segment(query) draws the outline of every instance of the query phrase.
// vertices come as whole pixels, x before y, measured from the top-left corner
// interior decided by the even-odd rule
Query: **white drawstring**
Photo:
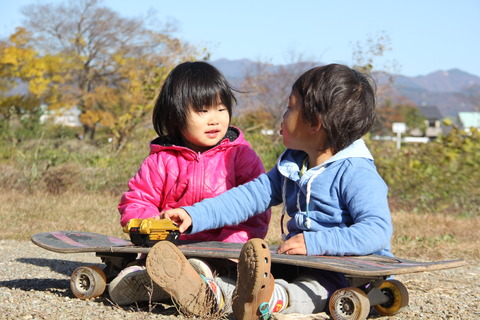
[[[326,167],[321,167],[314,173],[307,183],[306,194],[306,201],[305,212],[306,217],[305,219],[304,226],[307,230],[311,228],[311,221],[310,217],[309,206],[311,195],[311,186],[314,179],[326,169]],[[286,186],[287,178],[284,178],[284,181],[282,191],[282,199],[283,203],[281,221],[280,220],[281,225],[282,239],[284,242],[286,239],[286,234],[284,231],[284,226],[283,222],[286,211]],[[302,213],[300,205],[300,196],[301,190],[299,190],[297,194],[297,210]]]
[[[282,204],[283,202],[281,219],[280,223],[281,225],[282,241],[286,241],[286,234],[284,231],[284,224],[283,222],[286,211],[286,202],[285,204],[286,196],[286,181],[287,181],[286,177],[284,177],[284,181],[282,189]]]

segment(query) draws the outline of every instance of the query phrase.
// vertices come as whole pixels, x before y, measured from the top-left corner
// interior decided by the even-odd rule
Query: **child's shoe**
[[[192,266],[197,273],[205,278],[212,278],[214,277],[213,273],[212,268],[205,260],[197,258],[189,258],[188,261]]]
[[[142,302],[163,301],[167,300],[171,297],[150,279],[144,266],[135,265],[126,268],[119,273],[116,278],[113,279],[108,286],[110,298],[115,304],[122,305],[128,305],[137,302]]]
[[[147,271],[152,280],[171,295],[172,300],[178,304],[181,312],[205,317],[219,311],[219,298],[222,294],[212,281],[207,282],[199,275],[178,248],[172,243],[168,241],[161,241],[154,245],[151,249],[147,257],[146,264]]]
[[[271,266],[271,259],[269,247],[265,241],[261,239],[251,239],[242,248],[239,258],[237,282],[236,288],[233,297],[233,312],[237,320],[246,320],[267,319],[270,315],[270,310],[269,303],[272,297],[275,284],[274,279],[270,272]]]

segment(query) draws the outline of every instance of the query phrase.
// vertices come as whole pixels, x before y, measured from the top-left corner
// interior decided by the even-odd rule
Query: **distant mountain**
[[[234,82],[238,81],[243,79],[246,71],[250,69],[256,63],[246,59],[236,60],[218,59],[220,60],[210,61],[210,63],[220,70],[227,77],[229,81]]]
[[[472,89],[477,88],[477,93],[480,86],[480,77],[468,73],[458,69],[454,69],[446,71],[437,71],[424,76],[408,77],[401,75],[393,75],[394,82],[392,93],[390,99],[397,103],[412,103],[418,106],[437,106],[443,117],[455,117],[460,111],[474,111],[475,108],[470,98]],[[255,70],[254,66],[259,63],[247,59],[235,60],[219,59],[221,60],[211,61],[229,80],[235,83],[241,82],[246,70]],[[379,84],[385,83],[387,77],[383,74],[375,74],[374,76]],[[271,68],[276,68],[272,64]],[[477,97],[478,102],[480,97]]]
[[[446,71],[439,71],[431,73],[425,76],[410,77],[400,76],[396,76],[394,84],[396,90],[400,97],[407,97],[418,106],[431,105],[437,106],[444,117],[451,117],[455,116],[462,111],[474,111],[475,107],[471,98],[471,90],[475,88],[480,88],[480,78],[458,69],[454,69]]]
[[[408,78],[401,76],[397,77],[397,85],[403,85],[403,79],[407,80],[408,83],[412,84],[431,92],[460,92],[464,89],[475,85],[480,87],[480,78],[458,69],[453,69],[448,71],[439,71],[431,73],[425,76],[420,76]]]
[[[263,64],[259,62],[255,62],[247,59],[235,60],[221,59],[209,62],[216,67],[227,77],[229,81],[233,83],[237,83],[243,81],[247,72],[253,73],[262,70],[262,72],[274,72],[281,68],[288,69],[294,70],[298,72],[298,70],[307,70],[316,64],[312,62],[301,62],[293,64],[287,65],[283,65]]]

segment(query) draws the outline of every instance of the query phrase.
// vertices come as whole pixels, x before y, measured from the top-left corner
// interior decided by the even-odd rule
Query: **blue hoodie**
[[[388,189],[373,163],[373,158],[363,140],[359,139],[322,164],[301,173],[303,163],[307,157],[306,152],[288,149],[280,156],[275,167],[267,173],[250,182],[232,189],[214,198],[208,199],[189,207],[182,207],[188,212],[192,219],[191,233],[228,225],[238,224],[254,214],[264,212],[267,208],[283,203],[286,213],[291,219],[287,222],[288,238],[303,232],[308,255],[364,255],[373,253],[390,256],[390,240],[392,233],[391,217],[387,199]]]

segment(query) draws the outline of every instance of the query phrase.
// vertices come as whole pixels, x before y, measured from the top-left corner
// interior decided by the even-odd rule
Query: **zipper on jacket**
[[[194,198],[194,203],[201,201],[203,199],[203,195],[204,175],[205,177],[204,170],[204,163],[202,153],[198,152],[196,157],[197,163],[195,164],[193,185],[195,186],[199,186],[198,188],[194,188],[196,189],[194,193],[193,200]]]

